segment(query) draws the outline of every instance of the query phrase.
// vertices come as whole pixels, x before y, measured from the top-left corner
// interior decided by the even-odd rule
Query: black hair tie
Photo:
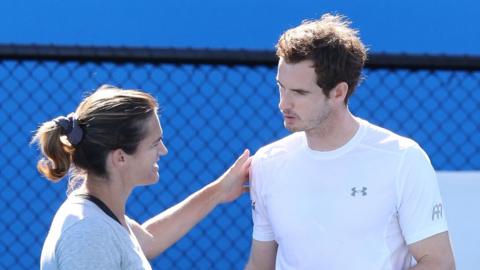
[[[78,145],[81,141],[83,137],[83,131],[82,129],[79,125],[77,117],[75,113],[70,113],[67,117],[63,116],[61,116],[53,120],[55,123],[61,127],[61,133],[62,135],[66,135],[68,141],[74,146]]]

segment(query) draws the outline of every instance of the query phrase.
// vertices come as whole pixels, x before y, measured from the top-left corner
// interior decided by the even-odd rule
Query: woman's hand
[[[232,201],[239,197],[242,193],[248,191],[249,187],[244,185],[248,182],[251,159],[249,150],[247,148],[242,154],[228,170],[220,177],[213,183],[218,190],[220,198],[220,203],[228,202]]]

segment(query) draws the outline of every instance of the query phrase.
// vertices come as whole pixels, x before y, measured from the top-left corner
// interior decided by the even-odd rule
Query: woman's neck
[[[78,193],[83,194],[88,194],[98,198],[111,210],[123,226],[126,226],[125,213],[125,208],[126,202],[130,194],[132,189],[126,189],[124,185],[112,179],[110,179],[87,176],[85,181],[82,186],[78,189]]]

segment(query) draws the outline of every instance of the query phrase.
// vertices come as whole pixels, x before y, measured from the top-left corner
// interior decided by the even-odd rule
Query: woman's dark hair
[[[128,154],[134,154],[141,140],[145,138],[148,132],[147,121],[151,116],[155,115],[158,108],[158,104],[154,97],[149,94],[136,90],[124,90],[105,84],[83,100],[74,113],[67,117],[60,117],[42,124],[34,136],[32,142],[37,142],[43,155],[37,164],[38,171],[52,181],[57,181],[64,177],[72,168],[74,173],[83,175],[87,173],[102,177],[107,177],[106,164],[106,158],[109,152],[120,148]],[[72,175],[73,179],[80,175]],[[75,134],[73,140],[71,134]]]

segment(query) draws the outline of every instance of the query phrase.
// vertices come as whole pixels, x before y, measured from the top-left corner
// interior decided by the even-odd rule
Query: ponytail
[[[80,142],[81,138],[77,140],[79,131],[81,134],[81,129],[78,125],[77,121],[72,114],[67,117],[60,117],[48,122],[43,123],[34,136],[32,142],[37,142],[42,153],[43,157],[38,161],[37,166],[38,171],[48,179],[57,182],[67,174],[70,168],[72,160],[72,155],[76,145]],[[72,141],[71,137],[72,129],[75,133],[75,141]]]

